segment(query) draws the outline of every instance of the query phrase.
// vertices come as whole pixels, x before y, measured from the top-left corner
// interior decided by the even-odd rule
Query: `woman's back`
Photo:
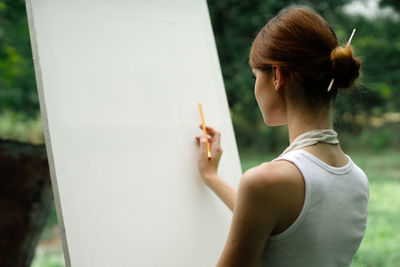
[[[303,207],[297,219],[285,230],[279,234],[270,236],[261,258],[261,266],[349,266],[361,242],[366,228],[369,192],[368,180],[364,172],[352,161],[350,157],[344,154],[346,161],[333,145],[319,143],[316,145],[294,150],[271,161],[286,160],[294,164],[300,172],[305,182],[305,194]],[[331,146],[330,149],[319,150],[319,146]],[[306,150],[316,152],[317,157]]]

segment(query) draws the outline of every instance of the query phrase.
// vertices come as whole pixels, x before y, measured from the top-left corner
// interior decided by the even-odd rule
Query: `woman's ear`
[[[273,65],[274,75],[274,84],[275,90],[279,90],[283,85],[285,81],[284,76],[282,72],[281,67],[277,65]]]

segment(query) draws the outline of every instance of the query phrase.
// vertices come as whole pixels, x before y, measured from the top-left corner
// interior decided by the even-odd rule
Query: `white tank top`
[[[369,185],[367,177],[363,171],[346,155],[349,160],[345,166],[335,167],[329,165],[302,149],[295,149],[271,161],[285,159],[296,165],[302,174],[305,182],[305,198],[303,207],[298,217],[292,225],[283,232],[270,237],[266,245],[261,258],[260,266],[277,267],[281,266],[328,267],[349,266],[359,247],[365,232],[367,220],[369,193]]]

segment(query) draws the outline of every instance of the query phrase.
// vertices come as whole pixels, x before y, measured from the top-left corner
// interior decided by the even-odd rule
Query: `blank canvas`
[[[242,172],[206,0],[26,0],[34,63],[52,182],[64,253],[67,266],[215,266],[227,239],[232,213],[225,205],[202,181],[197,168],[198,148],[194,137],[201,134],[198,102],[202,102],[206,124],[216,128],[222,133],[221,144],[224,149],[218,171],[219,176],[236,188]]]

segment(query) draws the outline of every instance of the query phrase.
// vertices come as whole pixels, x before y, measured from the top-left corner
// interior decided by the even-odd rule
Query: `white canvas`
[[[206,0],[26,0],[34,63],[52,182],[59,223],[62,233],[63,249],[67,266],[119,266],[215,266],[226,241],[233,212],[202,182],[197,169],[198,149],[194,137],[203,133],[198,126],[201,121],[197,102],[202,102],[206,124],[215,127],[222,132],[221,144],[224,150],[218,171],[219,176],[237,188],[242,172],[207,6]]]

